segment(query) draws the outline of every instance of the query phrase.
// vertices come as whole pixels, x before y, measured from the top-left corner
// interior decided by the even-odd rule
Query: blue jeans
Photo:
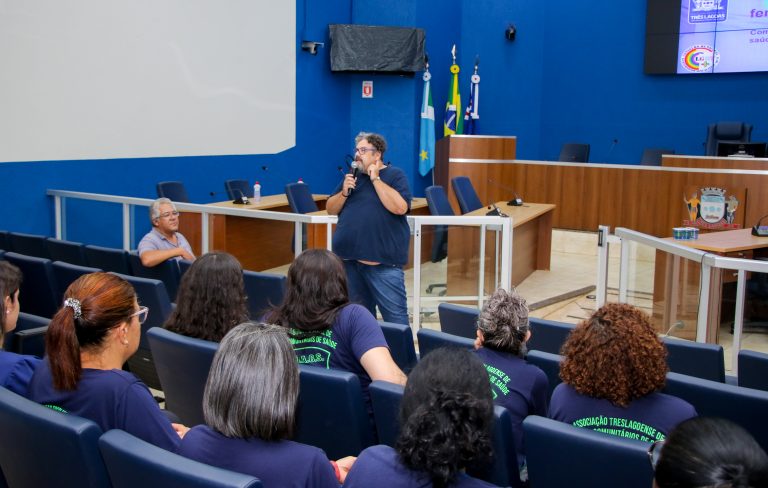
[[[401,267],[382,264],[378,265],[367,265],[354,260],[344,260],[344,264],[347,275],[350,297],[351,301],[363,305],[376,317],[376,305],[384,321],[402,324],[410,325],[407,310],[407,299],[404,280],[404,273]]]

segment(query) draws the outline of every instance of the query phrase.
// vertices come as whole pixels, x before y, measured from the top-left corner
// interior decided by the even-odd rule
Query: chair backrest
[[[748,350],[740,350],[738,354],[738,386],[768,391],[768,354],[760,352]]]
[[[46,242],[51,261],[60,261],[80,266],[86,266],[84,246],[82,243],[52,238],[48,238]]]
[[[10,232],[8,236],[10,247],[9,251],[28,256],[50,259],[47,243],[46,244],[47,236],[28,234],[24,233]]]
[[[248,307],[251,318],[256,319],[262,317],[267,310],[282,303],[286,285],[286,277],[282,275],[244,270],[243,275],[245,289],[248,299]]]
[[[476,325],[480,309],[446,303],[440,303],[438,306],[438,312],[441,331],[445,333],[467,338],[474,340],[476,337]]]
[[[546,488],[563,487],[576,488],[611,487],[620,486],[624,488],[647,488],[652,485],[653,473],[647,454],[648,444],[640,441],[605,434],[539,416],[529,416],[523,421],[530,488]]]
[[[224,186],[230,200],[241,199],[243,195],[249,198],[253,198],[253,188],[247,180],[239,179],[231,179],[226,181],[225,179]]]
[[[144,441],[124,431],[115,429],[107,432],[98,440],[98,445],[112,483],[112,488],[131,488],[139,486],[146,488],[160,488],[178,486],[197,488],[253,488],[262,486],[260,480],[249,475],[242,474],[207,465],[175,454]]]
[[[429,209],[431,215],[451,216],[455,215],[447,196],[444,187],[437,185],[426,187],[425,193]],[[447,257],[448,226],[435,226],[431,254],[431,262],[438,262]]]
[[[147,335],[156,369],[165,396],[166,408],[179,416],[183,424],[191,426],[205,423],[202,409],[203,393],[214,355],[218,348],[217,343],[181,335],[158,327],[148,330]]]
[[[646,166],[661,166],[662,162],[662,156],[666,154],[675,154],[675,150],[671,149],[651,148],[645,148],[642,154],[640,164]]]
[[[4,338],[3,350],[9,351],[21,354],[37,356],[42,358],[45,353],[45,334],[51,319],[41,317],[21,312],[18,318],[16,328],[12,331],[5,333]]]
[[[540,368],[547,376],[549,384],[549,388],[548,397],[550,397],[555,387],[562,381],[559,375],[560,369],[560,363],[563,361],[564,357],[558,354],[535,350],[529,350],[526,356],[526,361]]]
[[[529,350],[533,349],[554,354],[559,354],[563,344],[575,326],[574,324],[529,317],[529,321],[531,329],[531,338],[527,344]]]
[[[1,231],[0,232],[0,249],[8,251],[12,250],[10,249],[9,232],[4,230],[3,230]]]
[[[178,259],[177,263],[179,267],[180,275],[180,279],[184,274],[190,268],[194,261],[183,259]]]
[[[562,162],[581,162],[585,163],[589,161],[590,146],[589,144],[577,143],[566,143],[562,145],[558,160]]]
[[[58,290],[50,259],[27,256],[12,252],[8,252],[4,254],[5,259],[19,268],[23,275],[23,279],[20,288],[21,311],[26,313],[49,318],[53,317],[60,305],[59,299],[61,295]]]
[[[768,450],[768,425],[765,421],[765,414],[768,410],[768,392],[702,379],[691,376],[674,373],[668,373],[664,392],[683,399],[692,404],[700,416],[719,417],[730,420],[742,426],[750,432],[763,449]]]
[[[483,203],[480,200],[469,178],[465,176],[460,176],[452,179],[451,182],[452,187],[458,201],[461,213],[466,214],[483,207]]]
[[[662,338],[668,352],[667,362],[671,372],[689,375],[717,382],[725,382],[724,351],[722,345],[700,343],[667,337]]]
[[[724,122],[722,121],[717,123],[708,125],[707,132],[707,138],[705,144],[705,155],[710,156],[717,156],[717,146],[719,142],[750,142],[753,125],[742,122]]]
[[[121,249],[105,247],[93,245],[86,245],[84,248],[87,266],[101,269],[108,272],[112,272],[127,275],[131,274],[130,264],[128,258],[128,251]]]
[[[293,183],[290,183],[285,186],[285,192],[292,212],[302,214],[313,212],[319,210],[317,205],[313,198],[309,185],[302,183],[297,182]]]
[[[0,440],[0,467],[8,485],[15,488],[51,486],[76,486],[96,488],[110,486],[108,476],[98,449],[98,440],[102,433],[100,428],[93,422],[74,415],[63,414],[33,402],[0,387]]]
[[[361,451],[375,442],[375,432],[365,405],[359,379],[355,374],[349,372],[304,365],[300,365],[300,389],[295,440],[318,447],[324,450],[330,459],[336,459],[350,455],[357,456]]]
[[[492,429],[493,462],[484,468],[467,471],[473,476],[498,486],[505,486],[518,487],[522,486],[520,476],[512,424],[512,417],[507,409],[498,405],[494,405],[494,423]]]
[[[165,284],[166,290],[171,301],[175,303],[181,276],[179,266],[176,259],[169,259],[158,264],[152,267],[144,267],[138,254],[133,253],[129,253],[128,258],[133,276],[160,280]]]
[[[61,261],[54,261],[51,265],[57,288],[61,295],[59,297],[59,302],[61,302],[63,295],[71,284],[81,276],[83,275],[102,271],[102,269],[83,266]]]
[[[417,340],[419,347],[420,358],[424,358],[429,352],[442,347],[457,347],[469,349],[474,349],[474,340],[445,333],[440,331],[424,328],[417,331]]]
[[[412,330],[408,325],[379,321],[394,362],[407,374],[415,365],[417,361]]]
[[[186,203],[190,202],[187,191],[182,182],[178,181],[165,181],[161,182],[158,182],[156,187],[158,198],[168,198],[174,202]]]
[[[369,386],[369,390],[378,440],[379,444],[383,444],[394,447],[399,433],[399,415],[400,405],[404,391],[404,386],[382,381],[372,381]]]

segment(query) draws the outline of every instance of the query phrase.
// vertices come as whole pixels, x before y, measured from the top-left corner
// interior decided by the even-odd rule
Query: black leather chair
[[[526,345],[529,350],[533,349],[554,354],[559,354],[562,346],[575,326],[574,324],[529,317],[529,322],[531,329],[531,338]]]
[[[431,215],[448,216],[454,216],[455,214],[451,206],[443,187],[438,185],[433,185],[425,188],[425,194],[429,210]],[[441,261],[447,257],[448,247],[448,226],[439,225],[434,227],[434,232],[431,253],[431,262],[436,263]],[[444,288],[448,287],[446,283],[435,283],[427,286],[426,293],[431,293],[437,287]],[[447,289],[441,292],[440,295],[445,295]]]
[[[558,160],[562,162],[580,162],[585,163],[589,161],[590,146],[589,144],[575,143],[566,143],[562,145]]]
[[[165,181],[157,183],[156,187],[158,198],[167,198],[174,202],[187,203],[190,201],[187,191],[182,182],[178,181]]]
[[[467,338],[474,340],[476,337],[476,328],[477,321],[480,311],[480,309],[446,303],[440,303],[438,306],[438,313],[441,331],[445,333]]]
[[[350,455],[356,456],[365,448],[375,443],[375,432],[365,405],[358,377],[353,373],[304,365],[300,365],[300,389],[295,440],[318,447],[324,450],[330,459],[337,459]]]
[[[417,364],[417,358],[413,338],[412,329],[408,325],[379,321],[380,324],[394,361],[406,374]]]
[[[47,243],[46,244],[47,236],[28,234],[24,233],[10,232],[8,235],[10,247],[9,251],[28,256],[50,259]]]
[[[528,416],[523,423],[530,488],[585,488],[604,487],[647,488],[652,485],[653,471],[647,455],[648,444],[640,441],[622,438],[605,434],[538,416]]]
[[[46,242],[51,261],[60,261],[80,266],[86,266],[85,260],[84,247],[82,243],[52,238],[48,238]]]
[[[33,402],[0,387],[0,466],[8,486],[15,488],[30,488],[62,486],[73,487],[109,487],[110,482],[98,448],[98,440],[102,433],[101,429],[93,422],[77,416],[58,412]]]
[[[231,179],[224,182],[225,189],[230,200],[240,200],[244,196],[248,198],[253,198],[253,187],[249,184],[247,180],[237,179]]]
[[[160,263],[153,267],[144,267],[138,254],[132,253],[128,253],[128,259],[133,276],[160,280],[165,284],[166,290],[171,301],[175,303],[181,276],[179,266],[176,259],[169,259]]]
[[[768,354],[760,352],[748,350],[740,350],[738,354],[738,385],[742,387],[750,388],[768,391]]]
[[[671,372],[689,375],[721,383],[725,382],[724,350],[722,346],[717,344],[707,344],[668,337],[662,338],[668,352],[667,362]]]
[[[92,245],[86,245],[84,248],[86,259],[86,266],[94,268],[98,268],[108,272],[112,272],[125,275],[131,275],[131,270],[128,258],[128,250]]]
[[[430,329],[422,328],[417,333],[417,340],[419,347],[420,358],[423,358],[433,350],[443,347],[456,347],[470,349],[474,349],[474,340]]]
[[[285,192],[291,209],[293,213],[304,214],[320,210],[313,198],[309,185],[302,182],[296,182],[294,183],[290,183],[285,186]]]
[[[719,142],[750,142],[753,125],[742,122],[717,122],[719,123],[709,124],[707,128],[707,135],[705,143],[705,155],[710,156],[717,156],[717,146]]]
[[[211,466],[186,458],[157,447],[121,430],[114,429],[107,432],[98,440],[98,445],[111,481],[113,488],[132,488],[136,487],[149,488],[183,487],[216,488],[254,488],[263,486],[260,480],[249,475],[234,472]]]
[[[0,249],[7,251],[11,251],[9,237],[9,232],[4,230],[0,232]]]
[[[662,162],[662,156],[666,154],[675,154],[675,150],[671,149],[649,148],[645,148],[642,154],[640,164],[644,166],[661,166]]]
[[[202,409],[203,393],[214,355],[218,348],[218,343],[184,336],[158,327],[152,327],[147,333],[153,360],[165,397],[166,409],[177,415],[185,425],[192,426],[205,423]]]
[[[466,214],[483,207],[483,203],[479,199],[470,179],[465,176],[460,176],[452,179],[451,182],[452,187],[458,201],[461,213]]]
[[[33,257],[10,252],[4,254],[4,259],[18,267],[23,275],[23,280],[20,286],[20,295],[21,311],[26,313],[49,318],[53,317],[60,305],[59,299],[61,295],[57,288],[51,261],[45,258]]]
[[[560,355],[542,351],[534,350],[529,350],[526,356],[526,361],[540,368],[547,376],[549,384],[549,395],[550,397],[555,387],[562,382],[561,378],[559,377],[560,365],[564,358]]]
[[[286,277],[282,275],[244,270],[243,275],[244,285],[248,300],[248,307],[251,318],[258,319],[262,317],[269,309],[282,303],[286,285]]]

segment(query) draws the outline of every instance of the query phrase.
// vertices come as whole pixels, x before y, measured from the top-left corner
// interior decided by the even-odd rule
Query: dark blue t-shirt
[[[397,215],[388,211],[381,202],[368,175],[362,172],[358,175],[355,189],[347,199],[338,216],[338,224],[333,236],[333,250],[341,259],[371,261],[389,265],[403,265],[407,264],[410,239],[410,230],[405,215]],[[390,165],[382,169],[379,174],[382,181],[397,191],[407,203],[409,210],[412,197],[406,175],[401,169]],[[340,193],[344,180],[336,188],[332,194]]]
[[[261,480],[265,488],[276,487],[299,488],[339,488],[334,470],[324,452],[319,448],[287,440],[274,442],[267,442],[257,438],[247,439],[229,438],[204,425],[199,425],[188,431],[178,447],[177,453],[185,457],[217,467],[257,477]]]
[[[523,436],[522,422],[529,415],[546,416],[548,399],[549,385],[546,375],[541,369],[512,354],[497,351],[484,347],[475,351],[483,362],[488,373],[492,392],[495,403],[506,408],[511,415],[515,447],[520,466],[524,463]]]
[[[82,417],[93,421],[104,431],[112,429],[121,429],[145,441],[170,451],[175,449],[180,440],[178,435],[173,429],[169,420],[163,413],[145,385],[132,374],[125,371],[115,369],[109,370],[83,369],[81,378],[75,390],[70,391],[54,389],[48,361],[41,361],[30,382],[27,396],[31,400],[64,412]]]
[[[383,445],[377,445],[365,449],[356,460],[346,478],[343,488],[387,488],[391,487],[406,488],[425,488],[433,486],[431,480],[426,473],[412,470],[403,465],[397,453],[393,448]],[[479,488],[496,486],[469,476],[464,473],[459,473],[449,488]]]
[[[21,355],[0,350],[0,386],[22,396],[26,396],[27,392],[27,387],[35,369],[41,360],[33,356]]]
[[[549,417],[581,428],[585,428],[613,435],[649,442],[663,439],[681,422],[698,415],[693,406],[684,400],[664,393],[656,392],[634,400],[626,408],[613,405],[610,401],[582,395],[569,385],[562,383],[554,389],[550,403]]]

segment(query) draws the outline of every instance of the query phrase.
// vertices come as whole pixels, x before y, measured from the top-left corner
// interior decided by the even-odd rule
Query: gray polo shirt
[[[178,246],[172,243],[155,228],[154,228],[143,237],[138,246],[138,252],[140,256],[146,251],[153,250],[166,250],[173,249],[180,247],[187,251],[190,255],[195,256],[190,245],[186,239],[182,234],[177,232],[176,235],[178,243]],[[178,256],[173,259],[182,259]]]

